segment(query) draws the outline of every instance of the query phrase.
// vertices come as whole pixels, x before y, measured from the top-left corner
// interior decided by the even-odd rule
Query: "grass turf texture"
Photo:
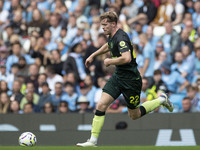
[[[177,147],[179,146],[174,147],[170,147],[166,146],[162,147],[150,146],[101,146],[93,148],[85,148],[73,146],[41,146],[29,147],[11,146],[0,146],[0,150],[79,150],[83,149],[84,150],[200,150],[200,146],[191,146],[185,147],[187,146],[181,147]]]

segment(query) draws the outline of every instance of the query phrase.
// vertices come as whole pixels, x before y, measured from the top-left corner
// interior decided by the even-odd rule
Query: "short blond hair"
[[[100,17],[101,22],[103,19],[107,19],[108,22],[115,22],[117,25],[118,20],[118,16],[116,12],[112,11],[108,11],[108,12],[103,13]]]

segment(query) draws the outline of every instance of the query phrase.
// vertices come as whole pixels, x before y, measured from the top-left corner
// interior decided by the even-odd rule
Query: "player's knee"
[[[99,102],[96,107],[96,109],[102,111],[106,111],[107,107],[108,106],[104,104],[100,102]]]

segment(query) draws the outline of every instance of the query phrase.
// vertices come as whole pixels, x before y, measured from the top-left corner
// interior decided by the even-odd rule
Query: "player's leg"
[[[96,146],[98,138],[104,123],[105,117],[105,112],[108,107],[115,99],[111,96],[108,94],[104,92],[103,92],[100,100],[97,105],[95,115],[93,119],[91,134],[91,136],[89,140],[87,142],[83,143],[78,143],[77,146],[84,147],[92,147]]]
[[[161,94],[157,99],[150,101],[145,102],[140,106],[139,107],[140,101],[140,96],[142,84],[141,80],[127,80],[129,81],[124,80],[120,82],[123,87],[122,93],[124,96],[127,103],[128,111],[129,115],[133,120],[137,119],[146,114],[152,111],[161,105],[165,106],[171,113],[173,110],[173,106],[171,102],[169,100],[168,96],[164,93]]]
[[[113,75],[106,84],[104,88],[103,87],[103,92],[99,101],[96,107],[96,110],[95,115],[93,119],[91,134],[91,136],[89,140],[87,142],[83,143],[78,143],[77,146],[86,147],[92,147],[96,145],[97,143],[98,138],[105,120],[105,112],[108,107],[121,93],[118,87],[118,82],[115,77],[114,75]]]
[[[128,111],[129,115],[133,120],[137,119],[154,110],[158,107],[162,105],[165,106],[171,113],[173,110],[173,104],[170,102],[168,97],[167,94],[163,93],[158,97],[158,98],[151,101],[144,102],[142,105],[135,109],[130,109],[129,107]]]
[[[95,115],[93,121],[92,127],[91,136],[90,140],[96,142],[98,138],[104,123],[105,117],[105,113],[108,107],[115,99],[111,96],[108,94],[104,92],[103,92],[100,100],[98,104],[97,105]]]

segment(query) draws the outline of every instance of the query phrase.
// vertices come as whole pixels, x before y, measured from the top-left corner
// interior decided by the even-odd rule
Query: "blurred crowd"
[[[75,112],[80,113],[93,112],[100,98],[104,86],[116,68],[113,66],[105,67],[103,61],[109,54],[102,55],[94,59],[93,63],[86,69],[84,63],[87,57],[107,42],[107,38],[103,33],[100,22],[100,14],[107,11],[115,11],[119,16],[118,26],[126,32],[134,44],[134,48],[139,70],[142,76],[143,85],[141,95],[141,103],[157,98],[161,91],[169,93],[170,99],[174,105],[174,112],[196,112],[200,111],[200,10],[200,0],[0,0],[0,113],[6,114],[7,113],[64,113]],[[127,110],[123,95],[121,95],[108,109],[107,113],[125,113]],[[161,107],[154,112],[168,113],[165,109]]]

